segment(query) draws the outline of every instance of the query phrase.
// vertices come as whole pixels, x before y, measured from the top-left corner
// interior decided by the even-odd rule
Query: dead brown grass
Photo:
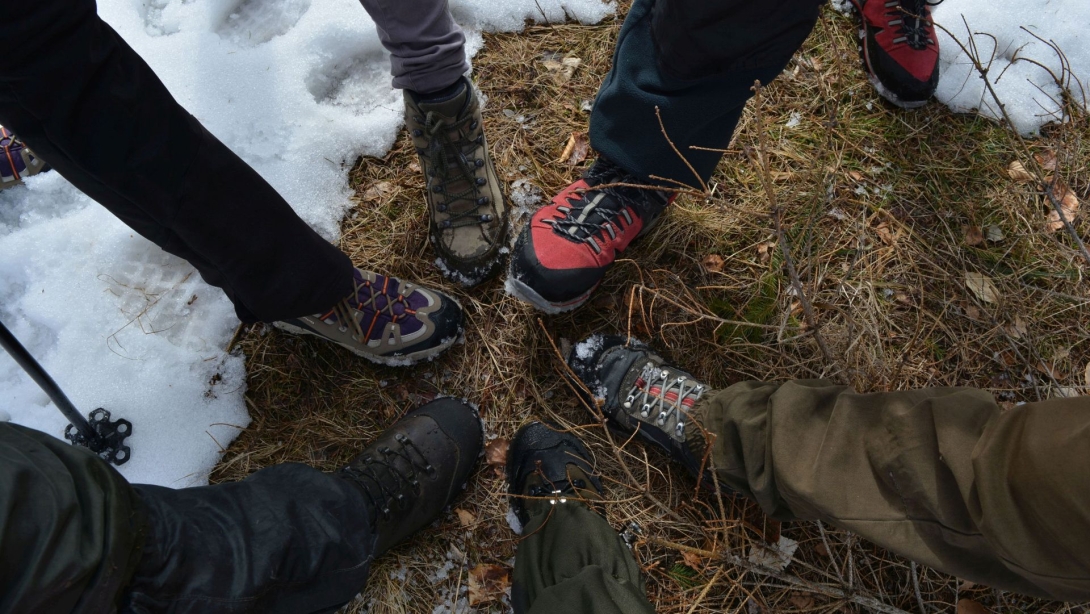
[[[508,437],[528,419],[549,419],[578,430],[594,451],[609,491],[608,519],[616,528],[638,523],[645,538],[634,549],[659,612],[853,612],[865,609],[822,588],[868,596],[905,611],[953,612],[959,598],[971,598],[999,612],[1083,612],[1084,606],[1049,603],[960,584],[958,580],[910,563],[844,532],[810,523],[786,523],[781,531],[801,544],[789,571],[809,589],[695,553],[700,551],[745,557],[748,546],[775,530],[752,504],[715,498],[695,491],[693,481],[658,451],[636,443],[621,452],[639,484],[627,479],[604,436],[562,381],[550,338],[576,340],[594,332],[629,332],[645,339],[717,388],[741,380],[832,376],[867,392],[941,385],[984,386],[1007,404],[1086,391],[1090,302],[1083,262],[1068,236],[1044,232],[1047,204],[1029,188],[1008,179],[1006,165],[1027,155],[1003,127],[977,117],[953,115],[936,104],[908,114],[880,102],[859,67],[851,21],[830,11],[782,77],[764,92],[762,108],[773,186],[804,292],[812,303],[832,360],[823,359],[775,248],[768,197],[750,157],[760,141],[752,107],[747,112],[706,198],[683,197],[661,224],[617,265],[589,305],[567,316],[542,316],[504,294],[500,280],[467,292],[444,282],[430,262],[425,210],[411,146],[404,136],[385,158],[363,160],[351,174],[361,196],[380,181],[394,188],[358,206],[344,222],[343,248],[367,267],[441,287],[459,297],[468,312],[466,342],[436,361],[416,369],[378,368],[321,342],[254,327],[240,341],[248,360],[251,427],[229,448],[212,481],[236,479],[276,462],[307,462],[332,471],[407,409],[444,392],[479,402],[491,436]],[[599,25],[534,26],[517,35],[490,35],[475,62],[476,80],[488,98],[485,121],[497,166],[506,183],[525,177],[549,195],[571,182],[581,170],[555,162],[572,131],[586,131],[587,113],[582,110],[608,69],[620,19]],[[375,564],[370,585],[350,611],[427,613],[466,585],[466,567],[456,565],[444,580],[433,577],[447,559],[511,565],[518,537],[507,527],[503,480],[482,469],[458,504],[477,518],[464,528],[453,514]],[[1090,123],[1083,115],[1029,145],[1059,152],[1064,177],[1084,200],[1090,190]],[[559,82],[543,68],[541,57],[554,52],[583,59],[569,82]],[[984,303],[966,288],[965,272],[987,275],[1000,298]],[[1003,239],[969,245],[966,229],[998,227]],[[643,495],[644,488],[671,507],[682,522],[665,514]],[[1090,235],[1084,215],[1074,225],[1084,238]],[[504,611],[501,603],[478,611]]]

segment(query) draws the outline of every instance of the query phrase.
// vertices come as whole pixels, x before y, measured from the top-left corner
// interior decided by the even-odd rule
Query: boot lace
[[[940,4],[943,0],[887,0],[884,5],[888,10],[886,15],[893,18],[887,22],[890,27],[897,27],[901,36],[894,38],[892,42],[896,44],[904,43],[916,50],[922,50],[929,46],[935,46],[933,23],[930,18],[930,12],[929,7]]]
[[[389,291],[391,283],[390,278],[379,275],[374,283],[357,274],[354,278],[354,292],[334,305],[329,312],[318,317],[329,324],[339,324],[340,333],[346,332],[350,329],[357,342],[365,343],[370,340],[381,315],[385,314],[394,324],[414,316],[417,312],[410,307],[404,295],[399,292],[393,293]],[[371,314],[365,331],[363,321],[368,320],[367,313]],[[402,284],[398,283],[396,287],[400,290]]]
[[[639,408],[639,416],[652,422],[677,439],[684,440],[686,424],[685,418],[703,394],[706,387],[698,381],[690,379],[685,375],[672,373],[668,368],[647,362],[628,393],[623,405],[626,409]]]
[[[633,224],[631,209],[644,216],[652,204],[649,200],[659,197],[665,205],[666,197],[657,191],[621,186],[614,186],[601,189],[593,188],[582,193],[573,192],[565,196],[566,205],[556,207],[564,216],[543,220],[552,226],[555,232],[572,241],[586,243],[598,254],[603,250],[598,241],[612,241]],[[616,183],[639,184],[643,182],[601,157],[586,175],[589,184]]]
[[[476,176],[476,172],[485,166],[484,158],[472,158],[484,141],[483,133],[474,139],[467,138],[469,132],[476,130],[478,125],[472,114],[453,121],[449,118],[436,112],[428,112],[425,117],[415,117],[416,121],[424,126],[423,132],[428,138],[428,146],[418,152],[431,162],[429,173],[429,189],[439,197],[435,207],[438,212],[451,214],[449,218],[438,223],[439,227],[445,229],[479,225],[493,221],[494,217],[491,213],[478,213],[481,208],[490,204],[490,197],[481,193],[481,189],[487,184],[487,179]],[[464,188],[452,192],[448,191],[457,183],[463,183]],[[460,203],[470,203],[456,211],[453,206]],[[451,137],[453,131],[461,137],[456,139]]]
[[[419,476],[426,475],[433,478],[437,471],[407,435],[398,433],[395,437],[396,447],[384,446],[377,449],[378,457],[368,455],[362,458],[360,462],[351,464],[342,469],[342,473],[360,485],[363,492],[370,500],[374,508],[382,512],[385,519],[391,518],[391,505],[396,502],[400,509],[405,509],[406,489],[414,491],[419,485]]]

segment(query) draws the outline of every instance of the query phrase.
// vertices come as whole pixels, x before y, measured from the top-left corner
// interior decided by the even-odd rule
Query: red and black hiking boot
[[[852,0],[861,21],[861,53],[869,79],[880,95],[899,107],[912,108],[923,106],[934,93],[939,79],[938,63],[939,57],[938,41],[931,17],[931,7],[942,0]]]
[[[600,158],[583,178],[561,191],[550,204],[537,211],[522,231],[515,245],[507,285],[508,292],[548,313],[558,313],[572,310],[586,302],[618,255],[635,239],[648,231],[658,219],[672,199],[672,193],[651,188],[629,187],[647,184],[604,158]]]

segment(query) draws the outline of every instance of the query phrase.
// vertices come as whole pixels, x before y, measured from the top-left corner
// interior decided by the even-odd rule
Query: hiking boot
[[[17,185],[22,183],[25,178],[50,169],[43,159],[37,157],[29,148],[10,131],[0,125],[0,148],[3,154],[0,158],[0,190]]]
[[[546,206],[537,211],[522,231],[514,247],[507,287],[508,292],[547,313],[558,313],[572,310],[586,302],[618,255],[635,239],[648,231],[662,214],[673,195],[664,191],[621,186],[594,188],[614,184],[640,185],[645,183],[604,158],[600,158],[583,178],[564,189]]]
[[[500,268],[506,245],[508,225],[508,208],[487,147],[479,102],[471,83],[464,76],[445,97],[427,98],[408,90],[404,92],[406,121],[426,179],[426,199],[430,215],[430,239],[439,255],[436,264],[445,276],[465,286],[473,286],[495,274]]]
[[[449,296],[394,278],[356,268],[354,275],[354,291],[324,313],[276,322],[275,326],[289,332],[314,335],[334,342],[374,362],[390,366],[405,366],[432,359],[455,343],[462,333],[462,310],[456,301]]]
[[[483,427],[477,412],[464,402],[451,398],[443,398],[428,403],[410,412],[383,433],[336,475],[356,484],[371,502],[371,518],[378,537],[375,549],[376,557],[433,522],[465,487],[483,449]]]
[[[699,476],[708,444],[702,424],[703,413],[698,402],[708,391],[707,386],[688,373],[670,365],[641,341],[617,336],[595,335],[575,345],[568,356],[568,365],[594,397],[585,399],[593,406],[597,405],[612,425],[626,433],[638,432],[640,437],[663,448],[695,476]]]
[[[555,430],[540,422],[531,422],[519,430],[509,448],[506,473],[509,484],[509,494],[512,508],[524,526],[529,522],[530,518],[548,510],[550,506],[562,504],[596,502],[602,499],[602,486],[595,472],[591,455],[582,442],[574,435]]]
[[[942,1],[920,0],[852,0],[861,23],[861,53],[869,79],[880,95],[899,107],[912,108],[923,106],[935,92],[939,77],[938,65],[939,53],[938,42],[929,7]]]

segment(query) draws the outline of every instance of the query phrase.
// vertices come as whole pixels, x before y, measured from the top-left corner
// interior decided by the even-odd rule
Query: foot
[[[617,257],[635,239],[648,231],[658,219],[672,198],[670,193],[658,190],[616,186],[599,189],[594,187],[620,183],[638,185],[646,183],[601,157],[582,179],[565,188],[551,203],[536,212],[521,233],[514,248],[507,288],[513,295],[548,313],[558,313],[572,310],[586,302]]]
[[[455,300],[441,293],[390,277],[356,268],[354,275],[354,291],[324,313],[276,322],[275,326],[289,332],[314,335],[334,342],[374,362],[390,366],[405,366],[432,359],[455,343],[462,333],[462,310]]]
[[[881,95],[895,105],[905,108],[915,108],[924,105],[935,92],[939,76],[938,65],[939,51],[936,33],[931,17],[930,7],[942,0],[852,0],[861,22],[861,54],[870,80]]]
[[[593,397],[587,401],[599,407],[611,424],[627,433],[637,432],[641,438],[662,447],[696,476],[700,474],[708,444],[702,422],[703,413],[698,402],[708,391],[708,387],[688,373],[670,365],[642,342],[617,336],[595,335],[573,346],[567,363]]]
[[[22,183],[25,178],[49,169],[48,165],[34,154],[30,149],[9,130],[0,125],[0,190],[17,185]]]
[[[378,539],[375,548],[376,557],[433,522],[465,487],[483,449],[482,423],[475,410],[466,404],[453,398],[443,398],[431,402],[411,411],[382,434],[336,475],[354,483],[371,502],[370,513]]]
[[[548,510],[552,505],[587,503],[601,500],[602,486],[595,473],[592,457],[582,442],[572,434],[556,431],[540,422],[532,422],[519,430],[509,448],[507,470],[511,507],[525,527],[530,518]]]
[[[466,286],[473,286],[495,274],[500,268],[507,238],[508,214],[500,183],[487,148],[479,102],[469,79],[464,78],[446,91],[430,97],[405,90],[405,117],[426,181],[426,199],[430,215],[430,238],[438,254],[437,264],[447,277]]]

